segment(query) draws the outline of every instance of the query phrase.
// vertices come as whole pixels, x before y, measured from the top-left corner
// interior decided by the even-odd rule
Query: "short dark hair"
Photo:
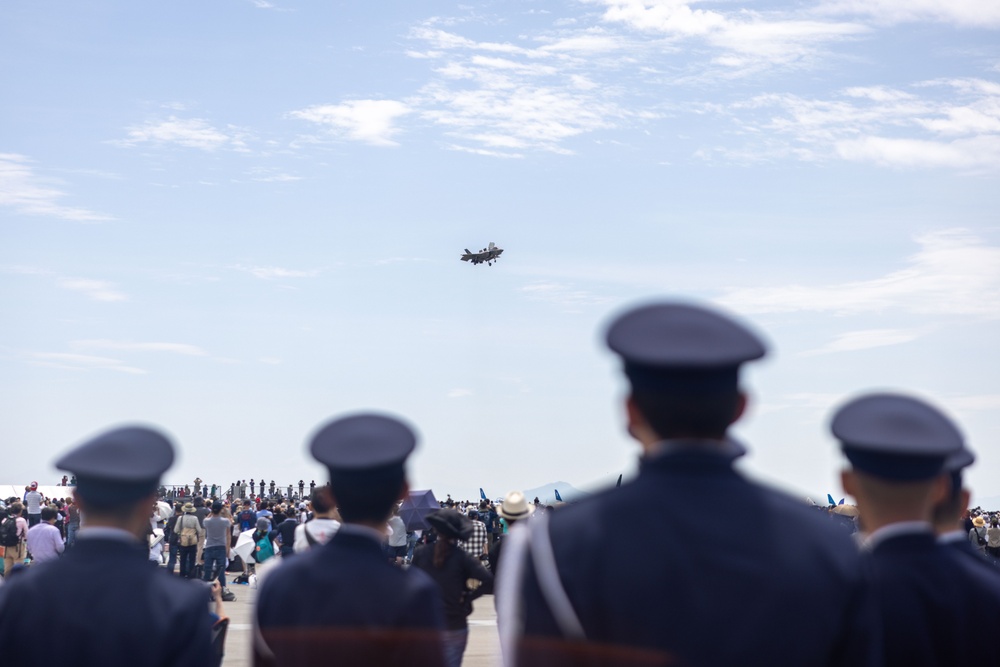
[[[662,438],[689,437],[722,438],[726,433],[736,414],[740,395],[738,391],[727,391],[719,393],[697,393],[689,394],[669,392],[665,393],[633,390],[632,397],[633,402],[655,433]]]
[[[310,500],[315,513],[325,513],[333,509],[327,490],[321,489],[313,493]]]
[[[405,484],[405,471],[402,466],[392,465],[373,470],[357,471],[344,471],[330,470],[330,483],[337,507],[343,519],[348,522],[378,522],[386,520],[390,515],[393,504],[399,499]]]
[[[50,507],[46,506],[41,509],[41,521],[48,521],[52,520],[56,518],[57,514],[56,510]]]

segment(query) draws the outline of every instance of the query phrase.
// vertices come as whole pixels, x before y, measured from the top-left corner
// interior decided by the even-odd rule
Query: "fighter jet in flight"
[[[501,248],[497,247],[491,241],[487,247],[476,253],[474,253],[465,248],[465,253],[461,258],[462,261],[471,261],[473,265],[480,264],[485,262],[489,265],[498,260],[499,256],[505,251]]]

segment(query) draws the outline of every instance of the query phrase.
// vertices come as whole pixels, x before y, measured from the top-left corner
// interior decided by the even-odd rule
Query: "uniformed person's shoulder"
[[[995,565],[976,554],[964,553],[957,549],[944,545],[939,545],[939,549],[942,553],[942,559],[947,561],[969,586],[979,589],[986,597],[994,599],[999,610],[1000,608],[1000,573]]]

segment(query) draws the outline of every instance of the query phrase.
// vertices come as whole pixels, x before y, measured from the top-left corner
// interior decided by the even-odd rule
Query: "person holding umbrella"
[[[472,600],[492,585],[493,575],[482,566],[479,561],[457,545],[457,540],[468,540],[473,534],[472,522],[455,510],[443,509],[428,515],[425,520],[431,527],[437,538],[434,543],[418,547],[414,553],[412,565],[428,574],[437,583],[444,608],[446,625],[445,640],[445,659],[448,667],[460,667],[468,638],[467,616],[472,613]],[[469,581],[475,582],[475,589],[469,589]]]

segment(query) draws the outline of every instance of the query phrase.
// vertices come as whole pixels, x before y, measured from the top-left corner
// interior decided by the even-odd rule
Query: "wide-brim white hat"
[[[533,513],[535,509],[534,505],[529,504],[522,491],[511,491],[505,497],[498,511],[499,516],[509,521],[514,521],[526,518]]]

